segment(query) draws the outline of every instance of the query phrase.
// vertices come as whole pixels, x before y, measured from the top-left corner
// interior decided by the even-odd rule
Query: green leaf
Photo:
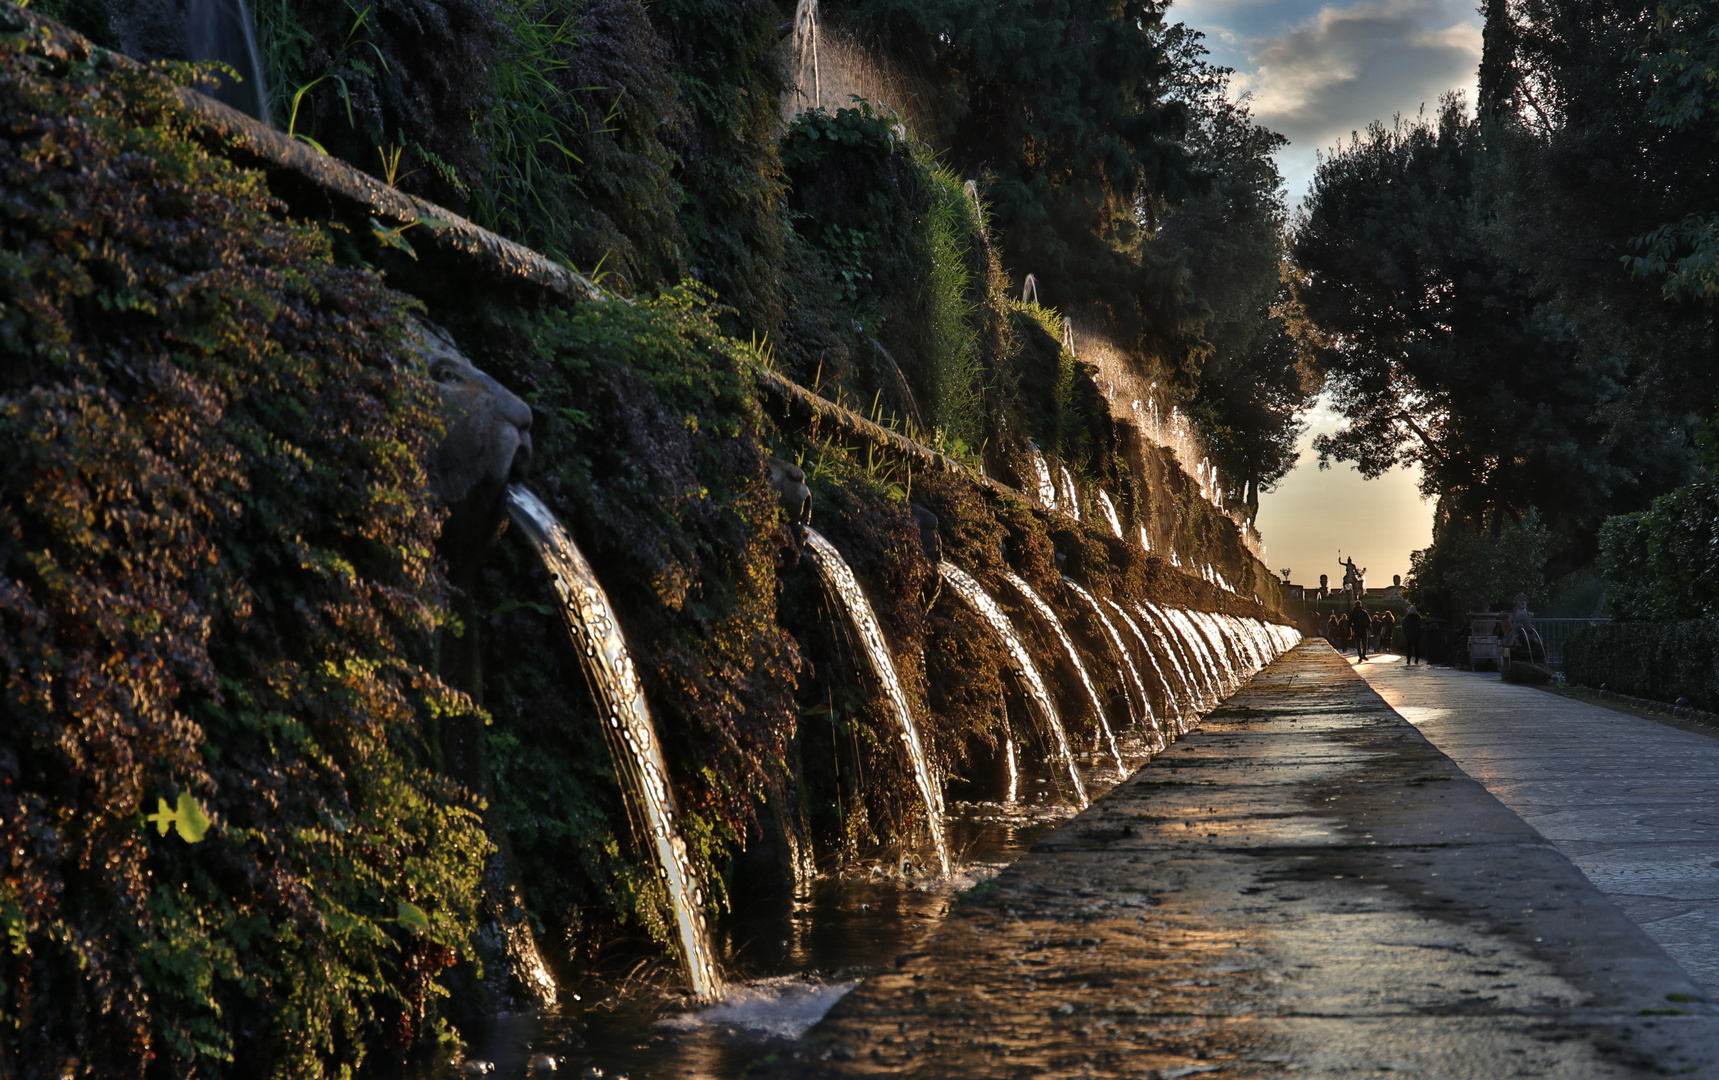
[[[181,839],[188,843],[198,843],[204,839],[211,823],[202,808],[189,793],[180,793],[176,817],[176,829]]]
[[[176,814],[168,805],[165,799],[158,798],[158,812],[147,816],[146,821],[157,823],[159,834],[165,836],[169,828],[176,819]]]
[[[198,843],[204,839],[211,823],[203,809],[187,791],[179,795],[176,808],[170,808],[165,799],[158,798],[158,811],[146,816],[146,821],[156,824],[160,835],[166,835],[170,826],[176,830],[181,839],[188,843]]]
[[[427,933],[430,929],[429,921],[424,911],[415,905],[405,901],[399,901],[397,907],[397,916],[396,921],[402,925],[418,931]]]

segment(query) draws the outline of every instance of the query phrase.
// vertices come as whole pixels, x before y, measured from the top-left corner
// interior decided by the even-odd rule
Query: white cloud
[[[1255,117],[1306,149],[1322,147],[1377,118],[1388,122],[1396,112],[1412,115],[1423,105],[1432,106],[1443,91],[1472,86],[1481,51],[1481,28],[1473,17],[1453,19],[1452,5],[1431,0],[1364,0],[1347,7],[1327,6],[1279,36],[1254,41],[1251,70],[1237,72],[1236,90],[1253,92]]]

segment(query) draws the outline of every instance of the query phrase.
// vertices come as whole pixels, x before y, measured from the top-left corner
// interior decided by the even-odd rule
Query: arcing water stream
[[[1005,572],[1005,577],[1013,587],[1025,597],[1045,622],[1049,625],[1064,648],[1091,705],[1096,723],[1116,766],[1118,777],[1126,777],[1127,770],[1115,738],[1105,717],[1101,703],[1078,651],[1055,612],[1023,579],[1011,572]]]
[[[551,575],[563,615],[606,723],[604,730],[614,756],[617,774],[622,777],[630,810],[641,817],[672,905],[686,977],[695,999],[715,1000],[724,988],[713,957],[704,912],[704,897],[678,824],[673,797],[653,722],[629,651],[606,596],[588,562],[558,520],[532,492],[516,484],[507,488],[509,515],[531,543]]]
[[[1142,716],[1146,725],[1161,739],[1161,734],[1142,680],[1128,648],[1116,626],[1106,615],[1093,596],[1076,582],[1064,576],[1064,584],[1087,604],[1097,617],[1121,659],[1129,681],[1140,704],[1140,711],[1136,715],[1136,724],[1140,724]]]
[[[928,828],[944,875],[952,869],[945,836],[943,797],[940,784],[929,763],[889,649],[869,601],[839,551],[810,526],[802,526],[805,548],[832,598],[848,618],[855,631],[875,677],[889,703],[900,729],[899,734],[911,762],[926,811]]]
[[[1066,767],[1073,786],[1077,804],[1083,808],[1089,803],[1084,783],[1078,772],[1059,713],[1037,669],[1008,619],[996,603],[970,575],[945,561],[939,564],[940,574],[982,617],[1003,643],[1040,714],[1041,721],[1046,724],[1055,742],[1059,759]]]
[[[473,1043],[463,1066],[451,1059],[412,1075],[419,1080],[452,1080],[456,1070],[545,1075],[552,1060],[586,1075],[695,1076],[738,1080],[780,1040],[798,1038],[886,957],[907,950],[947,912],[958,891],[982,883],[1044,833],[1088,804],[1087,784],[1070,750],[1055,702],[1009,618],[974,578],[945,561],[938,566],[942,578],[977,611],[1002,642],[1052,739],[1050,759],[1022,759],[1006,726],[1002,741],[1008,771],[1006,799],[1000,803],[955,803],[946,808],[874,611],[839,551],[817,532],[805,528],[805,549],[837,606],[852,626],[899,723],[902,744],[916,771],[937,843],[942,873],[920,876],[893,865],[825,874],[798,891],[789,907],[736,911],[724,922],[719,950],[733,981],[720,983],[699,907],[689,907],[684,955],[701,957],[705,966],[687,973],[699,1006],[693,1009],[660,978],[601,979],[577,985],[569,1003],[537,1013],[499,1017],[470,1032]],[[628,778],[672,880],[682,882],[680,897],[695,903],[699,895],[685,868],[685,855],[641,690],[605,597],[571,538],[528,490],[510,487],[510,510],[555,577],[567,620],[615,740],[618,771]],[[1155,648],[1130,611],[1065,577],[1065,585],[1094,612],[1123,661],[1159,750],[1165,743],[1133,654],[1143,654],[1184,731],[1191,717],[1294,643],[1299,636],[1286,628],[1148,603],[1137,611],[1159,642]],[[1004,574],[1054,630],[1080,673],[1086,696],[1097,710],[1099,701],[1071,639],[1042,598],[1014,574]],[[1054,780],[1065,770],[1075,787],[1072,802],[1058,797]],[[1159,653],[1174,671],[1190,704],[1179,706]],[[1119,775],[1092,774],[1098,784],[1120,779],[1126,772],[1112,739]],[[1106,605],[1128,629],[1134,649],[1105,610]],[[1187,669],[1198,670],[1206,684],[1198,690]]]

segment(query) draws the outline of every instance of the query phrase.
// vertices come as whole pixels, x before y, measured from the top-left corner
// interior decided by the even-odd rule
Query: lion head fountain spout
[[[811,517],[811,492],[802,469],[796,465],[771,455],[767,460],[769,484],[777,495],[779,503],[791,522],[795,524],[809,524]]]
[[[432,489],[451,510],[442,532],[442,548],[456,577],[471,569],[498,537],[508,519],[506,486],[526,478],[532,458],[531,412],[527,404],[467,359],[443,332],[425,325],[419,339],[420,358],[427,373],[436,384],[443,402],[446,431],[430,462]]]

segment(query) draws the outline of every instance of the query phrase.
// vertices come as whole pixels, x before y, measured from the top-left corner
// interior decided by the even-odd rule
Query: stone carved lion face
[[[521,399],[470,362],[441,330],[425,325],[419,339],[419,361],[437,386],[444,406],[445,434],[430,459],[431,488],[452,511],[443,529],[442,546],[457,574],[462,567],[474,564],[478,555],[496,539],[506,521],[505,489],[508,483],[525,479],[532,457],[531,410]]]

